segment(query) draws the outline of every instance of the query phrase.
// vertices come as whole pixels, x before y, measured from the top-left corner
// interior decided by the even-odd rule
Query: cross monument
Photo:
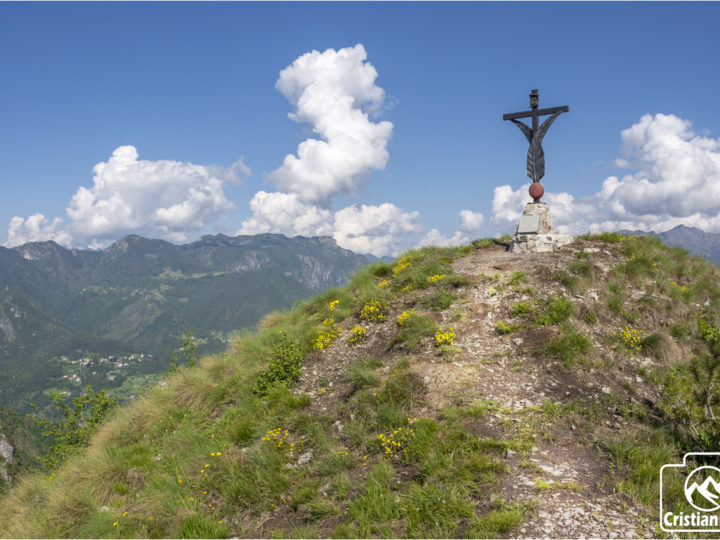
[[[545,163],[544,154],[541,144],[543,139],[549,128],[558,116],[564,112],[569,112],[569,106],[564,106],[538,109],[539,101],[539,94],[537,89],[533,89],[529,95],[531,111],[503,114],[503,120],[510,120],[521,129],[530,144],[527,156],[527,174],[533,181],[530,187],[529,191],[535,203],[539,202],[545,190],[540,183],[540,179],[545,175]],[[517,119],[532,117],[532,128]],[[539,126],[539,116],[551,115]]]

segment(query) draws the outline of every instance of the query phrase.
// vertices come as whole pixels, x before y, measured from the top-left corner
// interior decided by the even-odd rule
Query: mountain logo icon
[[[720,469],[712,466],[702,466],[695,469],[687,476],[684,487],[684,490],[687,501],[696,509],[704,512],[708,512],[716,510],[720,508]]]

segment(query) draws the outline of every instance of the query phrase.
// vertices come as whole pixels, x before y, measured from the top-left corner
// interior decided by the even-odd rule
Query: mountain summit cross
[[[529,191],[535,202],[539,202],[544,192],[540,179],[544,176],[545,168],[544,154],[541,143],[550,126],[559,115],[564,112],[569,112],[569,106],[564,106],[542,109],[538,109],[539,94],[537,89],[533,89],[529,95],[531,111],[503,114],[503,120],[510,120],[521,129],[530,144],[527,156],[527,174],[533,181],[530,187]],[[532,117],[532,128],[516,119]],[[538,128],[538,117],[551,114],[542,124]]]

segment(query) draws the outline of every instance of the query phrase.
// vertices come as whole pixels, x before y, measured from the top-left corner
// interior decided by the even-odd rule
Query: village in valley
[[[142,353],[137,353],[122,355],[112,355],[86,354],[74,358],[66,355],[54,358],[51,362],[59,362],[63,375],[55,380],[55,386],[46,390],[45,393],[59,393],[68,397],[79,389],[89,384],[98,388],[108,388],[111,394],[129,398],[137,394],[140,388],[157,380],[158,375],[142,373],[141,367],[153,361],[154,357],[150,354]]]

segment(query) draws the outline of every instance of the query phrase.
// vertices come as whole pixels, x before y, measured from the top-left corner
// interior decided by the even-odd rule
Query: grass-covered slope
[[[609,235],[577,241],[558,253],[518,256],[488,241],[464,248],[415,250],[391,264],[377,263],[358,272],[348,287],[332,290],[289,311],[268,315],[257,333],[240,336],[224,354],[206,358],[195,368],[184,368],[118,412],[101,427],[88,449],[53,473],[25,477],[0,503],[0,535],[12,537],[384,537],[623,536],[656,534],[659,466],[679,458],[682,445],[699,440],[686,427],[694,422],[707,434],[712,430],[699,416],[682,418],[680,405],[693,399],[692,365],[705,357],[709,342],[695,318],[717,324],[720,305],[718,268],[651,239],[628,239]],[[672,484],[669,493],[672,505],[680,505],[681,485]]]

